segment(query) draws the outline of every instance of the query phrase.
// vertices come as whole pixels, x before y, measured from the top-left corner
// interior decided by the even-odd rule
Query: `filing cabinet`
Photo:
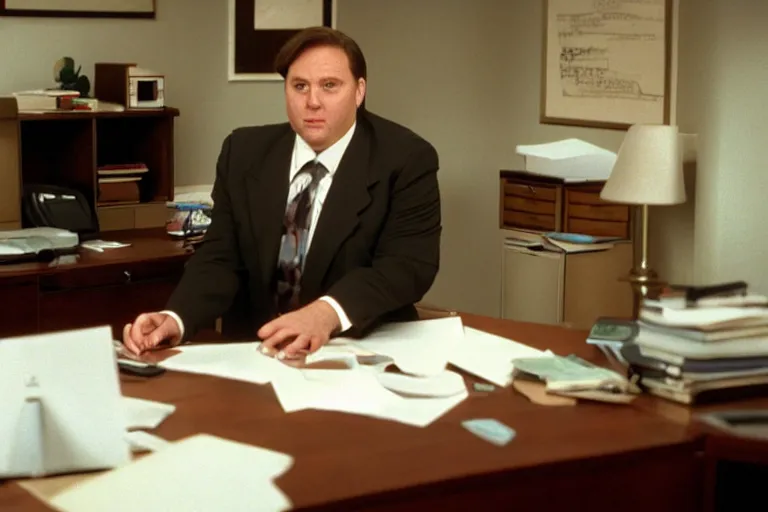
[[[587,329],[601,316],[628,318],[632,317],[633,297],[629,284],[622,280],[632,266],[632,243],[628,241],[616,243],[613,248],[595,252],[565,253],[531,249],[509,245],[504,241],[507,235],[515,236],[512,232],[503,229],[501,248],[501,317],[505,319]]]

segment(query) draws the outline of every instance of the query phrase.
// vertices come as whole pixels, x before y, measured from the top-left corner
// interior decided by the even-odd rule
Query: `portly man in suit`
[[[212,221],[203,242],[190,261],[164,312],[143,313],[124,328],[124,344],[137,355],[166,341],[173,345],[191,337],[202,325],[209,325],[247,295],[249,317],[266,353],[286,359],[317,350],[336,334],[359,336],[380,322],[416,319],[414,305],[430,288],[438,270],[441,227],[440,201],[437,178],[438,156],[432,145],[408,129],[368,112],[363,104],[366,92],[366,61],[357,43],[343,33],[325,27],[314,27],[299,32],[278,53],[275,69],[284,77],[288,123],[236,129],[225,139],[218,159],[214,188]]]

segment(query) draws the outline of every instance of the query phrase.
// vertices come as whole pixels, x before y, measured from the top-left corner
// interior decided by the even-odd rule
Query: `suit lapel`
[[[289,187],[289,170],[295,135],[292,130],[287,130],[286,134],[280,137],[262,163],[256,162],[248,174],[247,186],[252,231],[255,237],[261,272],[266,286],[269,282],[276,266],[282,232],[283,220]]]
[[[357,227],[359,214],[370,202],[369,186],[373,183],[369,160],[370,150],[370,137],[365,123],[358,119],[358,124],[353,137],[337,169],[324,203],[308,252],[302,277],[301,298],[302,303],[319,293],[320,286],[332,260],[337,253],[340,246]]]

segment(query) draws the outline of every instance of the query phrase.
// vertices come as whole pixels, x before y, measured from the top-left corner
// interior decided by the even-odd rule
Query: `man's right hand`
[[[180,327],[177,322],[172,316],[165,313],[145,313],[139,315],[132,324],[126,324],[123,330],[123,343],[134,354],[139,355],[143,352],[155,348],[164,341],[168,341],[172,345],[178,344],[182,335]]]

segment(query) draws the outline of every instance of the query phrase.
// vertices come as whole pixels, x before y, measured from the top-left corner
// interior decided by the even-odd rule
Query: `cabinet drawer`
[[[597,205],[605,205],[612,204],[600,199],[600,190],[566,190],[566,201],[569,205],[574,204]]]
[[[37,332],[38,310],[37,282],[31,279],[31,282],[23,282],[10,284],[0,281],[0,304],[0,339],[8,337],[33,334]]]
[[[147,262],[132,262],[89,268],[87,267],[69,270],[65,272],[40,276],[40,287],[43,292],[99,287],[157,280],[178,280],[183,272],[185,262],[184,258],[168,258],[170,259]]]
[[[71,289],[40,294],[40,331],[44,332],[83,328],[92,326],[111,325],[115,339],[121,339],[123,326],[135,319],[138,314],[149,311],[156,311],[164,309],[167,301],[176,286],[177,281],[168,279],[161,281],[143,282],[87,289]]]
[[[505,180],[504,185],[504,194],[508,196],[513,196],[536,199],[555,202],[556,201],[557,193],[556,188],[552,186],[533,184],[515,183]]]
[[[505,211],[503,217],[505,225],[511,227],[518,227],[551,231],[556,230],[556,217],[553,215],[547,215],[513,211]]]
[[[555,202],[511,196],[507,196],[504,200],[504,206],[506,210],[513,210],[534,213],[554,216],[556,212]]]
[[[571,217],[567,219],[565,231],[574,233],[578,233],[596,236],[605,236],[629,238],[629,224],[626,222],[620,222],[602,221],[574,218]]]
[[[620,205],[600,205],[578,204],[569,204],[567,208],[567,215],[571,218],[576,218],[622,222],[627,222],[629,219],[629,212],[628,207]]]

